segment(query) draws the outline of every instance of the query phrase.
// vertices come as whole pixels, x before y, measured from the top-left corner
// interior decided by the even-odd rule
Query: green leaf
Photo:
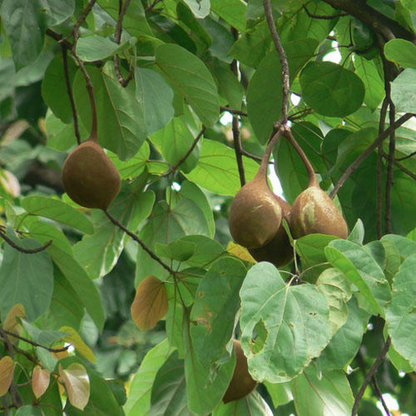
[[[233,196],[237,193],[241,186],[234,151],[230,148],[221,143],[205,139],[202,144],[199,159],[195,168],[190,172],[185,175],[189,180],[210,191],[216,194]],[[252,160],[243,156],[246,178],[247,181],[251,180],[254,176],[258,169],[258,164]]]
[[[281,65],[276,51],[272,51],[262,60],[258,68],[250,80],[247,95],[247,108],[250,121],[256,136],[259,141],[264,144],[268,139],[273,128],[273,123],[280,118],[282,96],[281,91]],[[290,75],[290,79],[293,80],[298,72],[313,54],[317,46],[317,42],[312,39],[301,39],[301,40],[289,42],[284,45],[289,65]]]
[[[180,118],[175,117],[164,129],[157,131],[149,138],[159,151],[165,160],[171,165],[175,165],[185,156],[192,145],[195,139],[187,124]],[[190,173],[197,163],[199,154],[199,148],[196,146],[188,157],[179,165],[179,169],[185,173]]]
[[[392,300],[387,309],[386,318],[388,325],[388,331],[394,347],[400,355],[410,362],[411,366],[416,370],[416,353],[412,346],[416,340],[416,335],[414,329],[416,322],[416,281],[414,271],[416,267],[416,256],[414,255],[405,259],[394,279]]]
[[[125,48],[125,43],[120,44],[120,45],[114,42],[109,38],[97,35],[93,35],[85,37],[80,37],[77,42],[76,49],[76,53],[80,59],[86,62],[91,62],[105,59],[110,57],[118,53]]]
[[[73,118],[70,103],[67,87],[65,81],[63,66],[63,60],[61,55],[57,55],[50,63],[45,72],[42,83],[42,95],[45,101],[51,109],[55,116],[62,120],[65,123],[71,123]],[[67,61],[70,83],[72,84],[77,68],[75,62],[68,57]],[[74,136],[73,126],[71,124],[72,134]]]
[[[196,249],[194,253],[190,258],[186,260],[187,266],[204,268],[205,267],[217,259],[224,253],[224,249],[221,244],[214,240],[205,236],[199,235],[189,235],[181,238],[181,241],[190,242],[196,245]]]
[[[39,10],[46,18],[48,25],[52,25],[51,26],[59,24],[63,22],[67,19],[73,14],[75,7],[75,0],[39,0]]]
[[[416,46],[412,42],[402,39],[393,39],[384,44],[384,51],[386,58],[390,61],[395,62],[404,68],[412,68],[416,69]]]
[[[384,83],[380,76],[379,72],[377,68],[377,62],[375,59],[369,60],[363,57],[355,55],[354,64],[356,69],[356,73],[360,78],[364,84],[365,90],[364,102],[370,109],[374,111],[382,101],[385,95],[384,87]]]
[[[233,27],[242,32],[245,30],[246,22],[245,16],[246,6],[244,3],[238,0],[228,0],[225,2],[222,0],[211,0],[211,10]]]
[[[412,240],[403,236],[391,234],[389,234],[382,237],[381,241],[384,245],[384,242],[390,242],[394,244],[397,248],[401,256],[405,259],[410,256],[414,255],[416,251],[416,241],[412,241]]]
[[[136,94],[136,98],[143,107],[144,117],[147,134],[151,134],[156,131],[162,128],[171,120],[174,115],[174,110],[172,102],[174,95],[172,90],[161,75],[154,71],[148,69],[137,67],[135,71]]]
[[[329,319],[329,307],[325,296],[313,285],[307,284],[292,286],[285,283],[277,269],[269,263],[261,262],[252,267],[247,274],[240,292],[241,302],[241,316],[240,323],[242,334],[242,347],[247,357],[251,375],[258,381],[282,382],[289,381],[299,374],[309,363],[313,358],[317,357],[330,340],[332,334]]]
[[[161,71],[171,83],[181,94],[191,106],[202,122],[208,127],[212,126],[217,120],[219,115],[219,104],[216,85],[212,76],[202,61],[194,55],[178,45],[172,44],[165,44],[157,48],[156,53],[156,63]]]
[[[334,240],[329,246],[325,248],[325,253],[330,263],[336,268],[345,274],[346,277],[359,289],[359,293],[364,299],[359,298],[359,302],[362,307],[366,306],[371,313],[384,315],[383,309],[391,299],[391,295],[389,285],[382,270],[370,253],[364,248],[352,242],[345,240]]]
[[[209,13],[210,9],[210,0],[185,0],[183,1],[187,4],[194,14],[196,18],[202,19],[206,17]]]
[[[114,267],[129,237],[119,228],[112,223],[102,211],[96,214],[95,230],[94,234],[86,236],[73,247],[76,260],[81,264],[90,277],[94,279],[108,274]],[[155,197],[153,191],[141,192],[134,186],[124,186],[112,204],[110,213],[129,229],[135,232],[141,222],[145,220],[150,214],[154,203]]]
[[[337,64],[330,62],[309,62],[300,75],[300,82],[302,89],[302,99],[313,109],[320,114],[327,116],[338,117],[343,117],[353,113],[359,109],[363,101],[365,93],[365,88],[363,83],[359,77],[353,72],[346,69]]]
[[[347,416],[351,415],[352,408],[354,400],[350,386],[345,374],[343,371],[332,371],[324,372],[318,377],[314,368],[308,368],[304,373],[294,380],[292,389],[296,411],[298,416],[321,415],[328,415]]]
[[[179,239],[170,243],[166,245],[158,243],[156,243],[155,248],[156,254],[161,257],[167,258],[167,259],[180,261],[180,262],[188,260],[195,252],[196,248],[196,244],[191,242],[184,241],[183,239]]]
[[[174,351],[167,359],[159,369],[153,382],[151,398],[151,406],[149,414],[157,416],[163,416],[167,414],[182,414],[187,409],[184,364],[183,360],[179,359],[177,351]]]
[[[191,323],[190,332],[195,353],[201,363],[208,367],[224,358],[228,359],[230,355],[227,345],[232,337],[235,324],[235,317],[240,307],[240,303],[238,294],[246,274],[246,269],[241,261],[228,257],[224,257],[211,265],[206,275],[201,281],[198,287],[194,305],[191,312]]]
[[[12,51],[12,55],[16,70],[23,68],[34,62],[39,55],[42,49],[44,40],[42,17],[37,6],[37,2],[30,0],[4,0],[1,5],[0,13],[2,18],[2,22],[4,26]]]
[[[128,398],[124,408],[127,416],[140,416],[148,415],[149,413],[151,402],[151,393],[154,380],[159,369],[169,356],[169,351],[170,347],[167,338],[151,349],[146,355],[141,363],[130,384]]]
[[[212,416],[232,416],[236,415],[241,416],[259,416],[272,415],[273,412],[266,401],[263,398],[257,391],[254,391],[247,396],[246,396],[238,400],[232,401],[226,404],[221,402],[219,406],[214,409]]]
[[[107,62],[101,70],[96,68],[88,67],[88,71],[93,85],[98,117],[98,136],[100,144],[118,155],[120,159],[125,160],[136,154],[146,137],[143,109],[141,105],[137,100],[133,83],[130,83],[125,89],[121,86],[114,71],[114,67],[112,62]],[[75,77],[74,82],[73,90],[79,113],[88,130],[91,125],[91,108],[82,73],[79,70]]]
[[[19,303],[23,305],[26,315],[30,321],[33,321],[44,313],[49,307],[52,298],[53,282],[53,267],[49,256],[45,251],[35,254],[28,254],[20,252],[6,244],[0,271],[0,308],[1,316],[5,317],[10,309],[15,305]],[[14,236],[10,231],[6,234],[16,244],[25,249],[34,249],[41,246],[37,240],[32,239],[20,240]]]
[[[54,342],[62,339],[68,335],[68,333],[60,331],[42,330],[39,329],[33,325],[30,324],[24,320],[22,320],[23,326],[30,336],[33,341],[45,345],[50,345]]]
[[[186,326],[183,331],[184,345],[185,369],[187,404],[190,411],[199,414],[206,414],[210,413],[222,398],[230,382],[235,364],[235,360],[229,360],[213,372],[206,366],[201,363],[196,355],[192,342],[188,326],[185,320]]]
[[[147,142],[144,142],[135,156],[131,157],[128,161],[121,161],[117,156],[117,155],[111,152],[107,152],[107,155],[116,167],[120,174],[121,179],[129,179],[134,178],[142,174],[145,168],[149,158],[150,154],[150,148]]]
[[[342,369],[351,362],[356,355],[362,341],[363,335],[366,329],[370,314],[366,312],[358,306],[356,299],[353,296],[347,304],[348,314],[346,322],[336,333],[316,361],[318,367],[324,371]]]
[[[21,200],[21,205],[28,213],[48,218],[77,229],[88,234],[94,233],[94,229],[92,224],[87,217],[77,210],[64,202],[56,199],[40,196],[28,196]]]
[[[416,69],[411,68],[407,68],[397,76],[394,80],[391,85],[391,96],[394,103],[396,107],[396,111],[401,112],[413,112],[416,104],[416,80],[415,82]]]
[[[84,269],[71,255],[52,245],[48,248],[48,252],[61,271],[63,275],[70,284],[82,302],[98,329],[101,331],[104,324],[104,311],[99,293],[93,281],[89,277],[87,273]]]

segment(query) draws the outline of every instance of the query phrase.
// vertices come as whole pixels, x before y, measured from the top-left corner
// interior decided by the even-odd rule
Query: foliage
[[[272,0],[270,13],[261,0],[1,0],[0,67],[0,207],[1,211],[0,322],[0,415],[207,415],[325,415],[380,414],[381,394],[392,394],[404,414],[416,415],[415,297],[416,293],[416,126],[413,119],[416,100],[416,8],[413,1]],[[287,56],[290,84],[287,124],[318,175],[321,187],[333,197],[351,230],[347,241],[316,233],[291,241],[295,257],[290,264],[278,270],[269,262],[256,263],[244,248],[232,244],[227,222],[229,204],[242,185],[254,177],[263,151],[283,113],[282,54],[277,52],[266,16],[274,22]],[[91,96],[96,100],[99,141],[120,173],[123,186],[107,212],[80,207],[65,194],[59,174],[64,160],[80,139],[85,141],[92,124]],[[303,162],[285,136],[280,138],[272,155],[284,198],[291,204],[308,182]],[[225,404],[221,400],[231,379],[235,363],[232,338],[240,338],[251,376],[259,382],[255,391],[242,399]]]

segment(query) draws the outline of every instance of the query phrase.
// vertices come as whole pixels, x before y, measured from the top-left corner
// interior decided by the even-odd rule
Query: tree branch
[[[265,13],[266,19],[272,38],[275,48],[278,54],[282,69],[282,92],[281,115],[280,124],[284,126],[287,122],[287,108],[289,96],[289,68],[287,59],[285,51],[281,43],[280,38],[277,32],[274,21],[271,7],[270,0],[263,0],[263,5]]]
[[[310,18],[327,20],[331,20],[335,18],[348,16],[348,13],[338,13],[331,15],[318,15],[310,13],[305,5],[302,6],[302,7]]]
[[[119,14],[116,26],[114,37],[114,42],[119,45],[121,41],[122,25],[123,19],[125,15],[130,2],[130,0],[125,0],[124,5],[122,1],[123,0],[119,0]],[[119,81],[122,86],[126,87],[133,77],[133,69],[131,68],[128,75],[126,79],[124,79],[121,73],[119,65],[119,59],[117,53],[113,57],[113,61],[116,74]]]
[[[111,222],[122,230],[137,242],[148,255],[162,266],[166,270],[172,275],[174,276],[176,275],[175,271],[163,262],[156,254],[152,252],[138,236],[134,233],[129,230],[114,217],[106,210],[104,212]]]
[[[380,135],[376,138],[374,142],[369,146],[357,158],[345,171],[334,187],[330,194],[330,197],[333,198],[348,178],[358,167],[367,157],[370,154],[375,150],[382,141],[390,135],[391,130],[395,130],[411,118],[415,116],[415,113],[407,113],[402,116],[392,125]]]
[[[240,110],[232,109],[226,106],[220,106],[220,111],[223,112],[225,111],[230,113],[234,115],[238,115],[247,117],[249,115],[245,112]]]
[[[73,34],[74,36],[74,41],[77,34],[79,28],[84,22],[86,18],[92,9],[97,0],[90,0],[87,6],[76,23],[71,31],[64,37],[59,41],[62,42],[67,41]]]
[[[391,343],[391,339],[389,335],[379,355],[369,370],[361,387],[355,398],[355,399],[352,411],[351,416],[356,416],[357,412],[360,401],[368,385],[371,381],[375,374],[379,366],[386,355],[389,349]]]
[[[43,251],[49,247],[52,243],[52,240],[49,241],[44,245],[40,247],[33,249],[27,249],[22,247],[18,245],[12,240],[0,229],[0,237],[8,244],[13,248],[22,253],[29,254],[36,254]]]

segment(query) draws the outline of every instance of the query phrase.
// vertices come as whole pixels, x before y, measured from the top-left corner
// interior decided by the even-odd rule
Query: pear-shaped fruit
[[[314,184],[299,194],[292,205],[292,209],[290,229],[294,238],[298,238],[308,234],[317,233],[336,236],[345,239],[348,235],[348,231],[346,223],[337,207],[330,197],[320,188],[318,184]]]
[[[347,225],[340,212],[332,200],[320,187],[312,166],[307,157],[292,135],[291,131],[287,128],[283,133],[293,146],[298,153],[307,171],[308,177],[308,185],[307,189],[300,193],[295,200],[292,205],[290,228],[293,238],[299,238],[307,234],[318,233],[335,236],[346,239],[348,235],[348,230]]]
[[[75,202],[84,207],[106,210],[110,204],[118,194],[121,183],[119,172],[98,143],[98,141],[90,137],[71,152],[65,161],[62,170],[62,178],[65,190],[71,199]]]
[[[236,363],[231,381],[222,399],[224,403],[227,403],[234,400],[237,400],[247,395],[253,391],[256,387],[257,383],[251,376],[248,370],[247,358],[246,358],[242,349],[240,341],[236,340],[233,340],[234,344],[234,348],[236,359]]]
[[[276,268],[282,267],[289,263],[293,259],[294,253],[288,236],[282,222],[282,223],[277,232],[270,242],[259,248],[247,250],[256,261],[267,261],[278,267]],[[286,201],[279,197],[275,196],[281,206],[283,218],[290,226],[291,206]]]
[[[236,194],[231,204],[228,218],[230,232],[235,242],[247,248],[257,248],[262,246],[269,242],[277,232],[281,224],[282,216],[282,210],[279,204],[269,186],[267,179],[267,167],[272,146],[275,141],[271,141],[266,149],[257,173],[254,178],[243,186]]]

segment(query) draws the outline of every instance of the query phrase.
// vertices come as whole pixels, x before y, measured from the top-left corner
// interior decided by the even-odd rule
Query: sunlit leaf
[[[73,406],[83,411],[89,400],[90,394],[90,380],[88,375],[83,365],[76,363],[72,363],[65,369],[62,368],[61,363],[59,366],[59,373],[64,383],[65,387],[68,397],[68,399]]]
[[[34,367],[32,375],[32,390],[36,398],[38,398],[42,396],[48,388],[50,380],[50,374],[48,370],[43,368],[38,365]]]

